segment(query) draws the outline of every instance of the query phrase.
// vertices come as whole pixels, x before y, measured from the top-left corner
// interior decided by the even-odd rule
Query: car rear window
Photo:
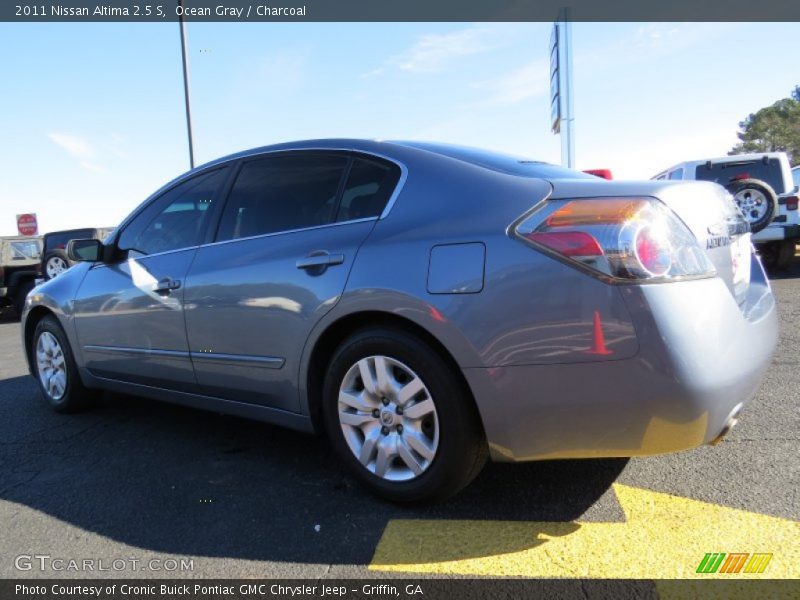
[[[766,182],[774,189],[777,194],[782,194],[788,192],[784,188],[780,161],[775,158],[771,158],[766,161],[760,160],[753,160],[737,162],[715,163],[699,165],[696,169],[696,179],[714,182],[726,187],[737,178],[745,179],[756,179]]]
[[[518,176],[546,179],[587,179],[598,180],[596,176],[559,166],[522,157],[468,147],[454,145],[420,142],[401,142],[402,144],[429,151],[486,168]]]
[[[74,239],[84,239],[94,237],[94,229],[89,228],[61,233],[48,234],[45,238],[45,251],[48,252],[55,249],[65,249],[68,242]]]

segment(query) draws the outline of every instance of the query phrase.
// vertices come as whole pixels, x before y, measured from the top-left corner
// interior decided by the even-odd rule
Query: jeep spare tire
[[[728,185],[727,189],[732,195],[748,223],[753,233],[759,232],[769,225],[778,211],[777,195],[769,184],[760,180],[752,179],[744,179],[735,181]]]
[[[69,261],[66,252],[59,249],[57,249],[50,252],[45,258],[44,262],[43,275],[45,280],[49,280],[59,275],[65,271],[70,267]]]

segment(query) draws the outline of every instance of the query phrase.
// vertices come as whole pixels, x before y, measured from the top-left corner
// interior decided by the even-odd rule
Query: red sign
[[[35,212],[30,214],[25,214],[17,215],[17,226],[19,234],[23,236],[34,236],[38,234],[38,224]]]

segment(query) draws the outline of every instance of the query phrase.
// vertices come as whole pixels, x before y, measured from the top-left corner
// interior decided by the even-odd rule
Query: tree
[[[752,152],[760,152],[781,151],[786,152],[792,165],[800,159],[800,84],[794,88],[790,97],[779,100],[770,106],[761,109],[757,112],[748,116],[745,120],[739,123],[740,130],[737,135],[741,141],[728,154],[734,154]]]

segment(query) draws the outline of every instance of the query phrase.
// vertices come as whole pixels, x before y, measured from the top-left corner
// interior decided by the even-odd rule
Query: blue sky
[[[326,137],[439,140],[501,150],[559,163],[559,138],[549,132],[548,46],[551,24],[355,24],[274,23],[192,24],[188,25],[196,156],[199,163],[242,149],[287,140]],[[158,186],[188,168],[177,24],[4,24],[0,25],[3,90],[0,99],[0,236],[16,233],[15,214],[36,211],[42,232],[70,227],[114,225]],[[577,167],[612,169],[619,178],[645,178],[679,161],[725,154],[736,141],[737,123],[749,113],[787,95],[800,81],[800,24],[698,23],[578,23],[573,26]]]

